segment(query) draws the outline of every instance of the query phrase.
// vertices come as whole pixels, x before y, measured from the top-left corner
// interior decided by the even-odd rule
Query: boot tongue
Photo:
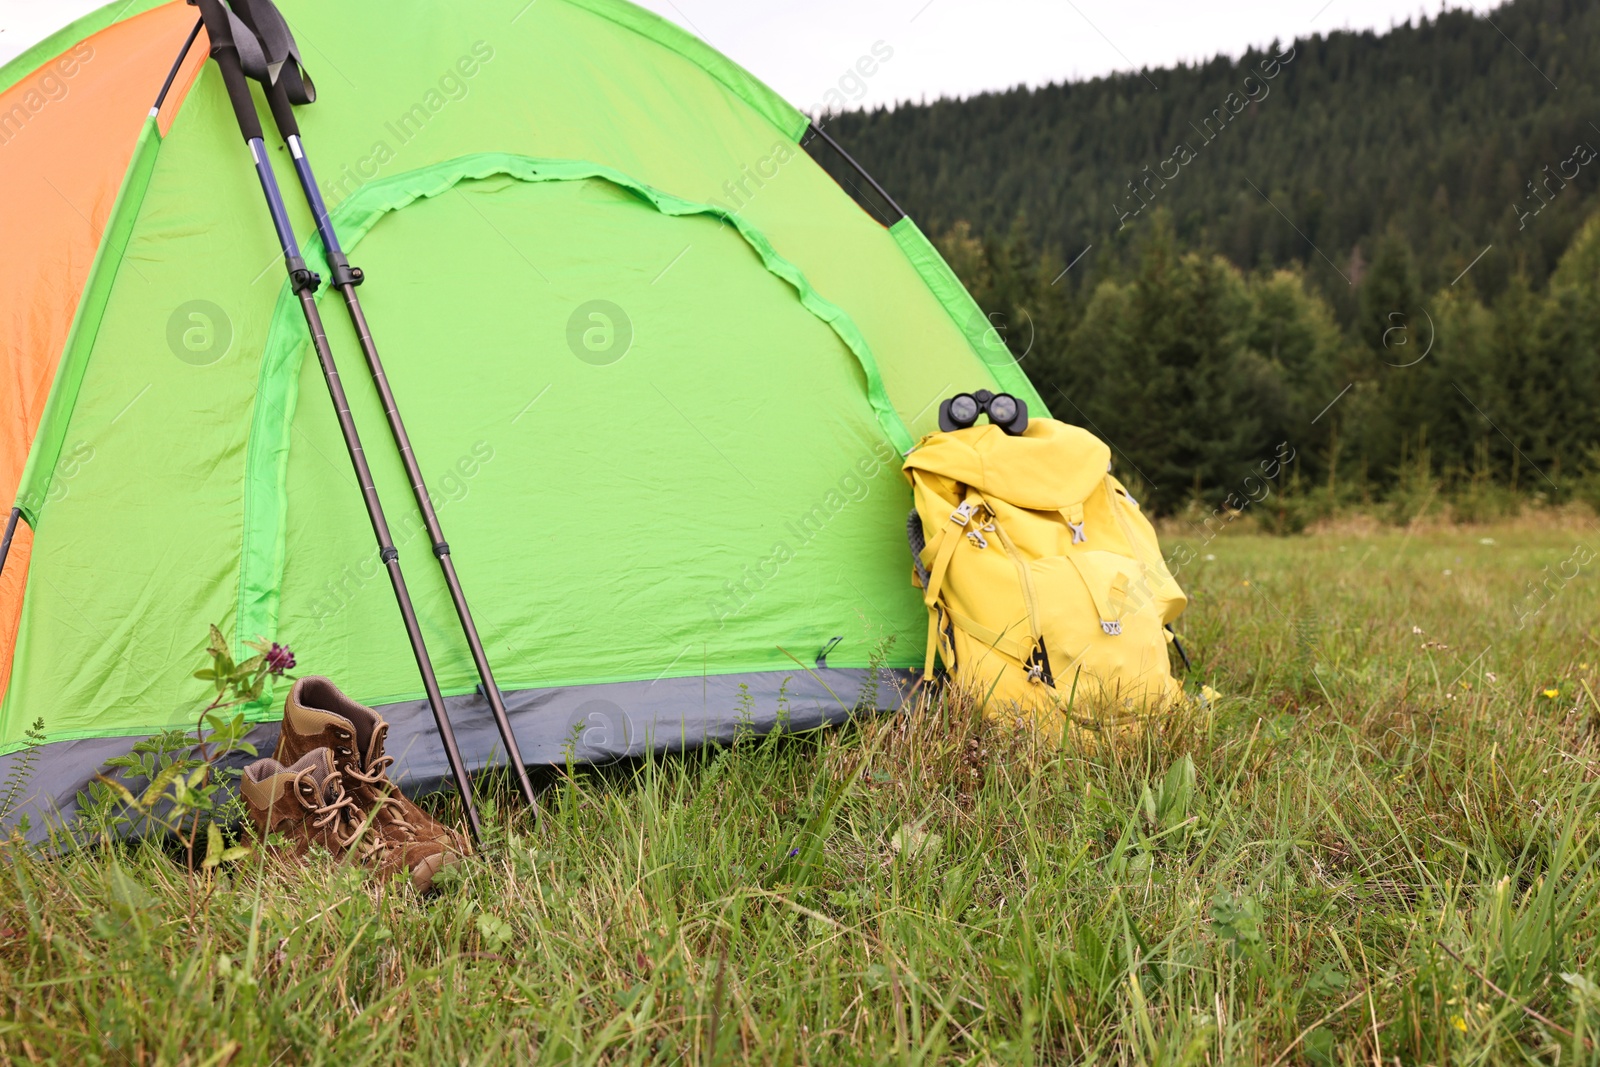
[[[286,769],[287,773],[298,776],[309,771],[309,779],[313,782],[319,798],[325,793],[329,779],[335,776],[336,768],[332,751],[327,748],[318,748],[308,753],[295,763]]]
[[[357,754],[366,753],[366,762],[370,762],[371,756],[375,748],[378,755],[382,753],[382,741],[380,731],[384,725],[383,720],[374,712],[349,700],[347,706],[339,708],[337,713],[343,716],[353,728],[355,739],[354,749]]]
[[[327,726],[349,729],[353,736],[353,750],[358,755],[371,747],[371,735],[375,726],[382,721],[373,711],[343,696],[329,679],[319,676],[308,676],[297,680],[289,698],[302,709],[303,723],[298,727],[302,733],[317,734]]]

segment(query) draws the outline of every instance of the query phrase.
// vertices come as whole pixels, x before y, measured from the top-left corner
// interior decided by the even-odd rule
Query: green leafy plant
[[[183,841],[189,868],[210,871],[248,855],[248,847],[226,845],[222,825],[238,821],[238,798],[230,783],[242,773],[221,763],[231,753],[258,754],[246,737],[249,726],[242,711],[229,710],[261,699],[268,677],[285,677],[296,661],[289,648],[263,639],[245,644],[257,653],[237,663],[220,628],[210,626],[206,650],[210,665],[195,672],[194,677],[213,685],[215,696],[199,710],[194,731],[168,730],[137,742],[130,753],[106,761],[107,773],[97,777],[82,808],[82,821],[103,837],[165,832]]]
[[[23,792],[31,778],[40,748],[44,743],[44,720],[38,717],[24,733],[24,746],[5,778],[4,793],[0,797],[0,828],[4,827],[23,796]],[[30,828],[29,817],[25,813],[18,818],[14,831],[26,835]]]
[[[1197,789],[1197,774],[1192,756],[1186,754],[1173,762],[1160,782],[1152,788],[1148,783],[1141,794],[1141,805],[1149,831],[1157,836],[1173,833],[1197,824],[1203,821],[1197,812],[1191,812]]]
[[[1265,922],[1265,916],[1258,902],[1248,894],[1236,895],[1226,890],[1219,890],[1213,897],[1210,904],[1210,923],[1212,932],[1219,942],[1226,945],[1228,953],[1234,959],[1245,957],[1256,958],[1262,950],[1262,928]]]

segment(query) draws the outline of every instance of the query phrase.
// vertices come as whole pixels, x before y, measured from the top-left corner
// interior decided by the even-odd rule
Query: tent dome
[[[368,279],[360,292],[528,762],[602,758],[731,737],[739,723],[811,725],[890,699],[873,672],[921,663],[925,614],[908,578],[901,456],[936,423],[937,400],[957,389],[995,388],[1045,407],[943,260],[910,220],[863,210],[807,153],[808,119],[732,62],[666,21],[619,0],[282,1],[319,92],[297,115],[344,247]],[[0,69],[1,289],[0,487],[21,516],[0,583],[0,764],[42,719],[37,806],[65,805],[104,762],[143,735],[192,724],[206,687],[193,678],[212,622],[238,645],[258,637],[292,646],[304,671],[326,675],[390,720],[398,774],[426,783],[445,765],[303,321],[203,31],[158,110],[150,108],[196,19],[192,6],[137,1],[109,4]],[[473,767],[492,762],[499,741],[349,322],[324,313],[462,749]],[[321,254],[305,203],[290,196],[290,219],[311,261]],[[270,732],[285,685],[244,709]],[[287,151],[269,137],[273,166],[286,190],[296,182]]]

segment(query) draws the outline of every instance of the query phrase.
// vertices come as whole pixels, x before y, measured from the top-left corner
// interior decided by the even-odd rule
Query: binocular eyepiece
[[[942,431],[948,432],[973,426],[981,414],[987,414],[991,423],[999,427],[1008,435],[1021,435],[1028,427],[1028,414],[1026,402],[1007,393],[994,394],[986,389],[970,393],[961,393],[941,402],[939,410],[939,424]]]

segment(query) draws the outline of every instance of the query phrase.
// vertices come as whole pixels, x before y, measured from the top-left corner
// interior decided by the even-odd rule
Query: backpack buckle
[[[1102,620],[1101,624],[1103,632],[1108,635],[1117,636],[1122,633],[1122,625],[1120,620]]]
[[[978,549],[985,549],[988,547],[988,542],[979,529],[975,529],[968,532],[966,536]],[[990,527],[980,528],[987,529]]]
[[[1086,542],[1086,535],[1084,531],[1084,524],[1082,521],[1074,523],[1069,521],[1068,525],[1072,533],[1071,544],[1077,544]]]
[[[966,501],[956,508],[950,516],[950,521],[954,522],[963,527],[967,526],[977,506],[976,502]]]
[[[1028,659],[1024,665],[1027,678],[1030,684],[1053,686],[1054,680],[1047,652],[1042,637],[1036,643]]]

